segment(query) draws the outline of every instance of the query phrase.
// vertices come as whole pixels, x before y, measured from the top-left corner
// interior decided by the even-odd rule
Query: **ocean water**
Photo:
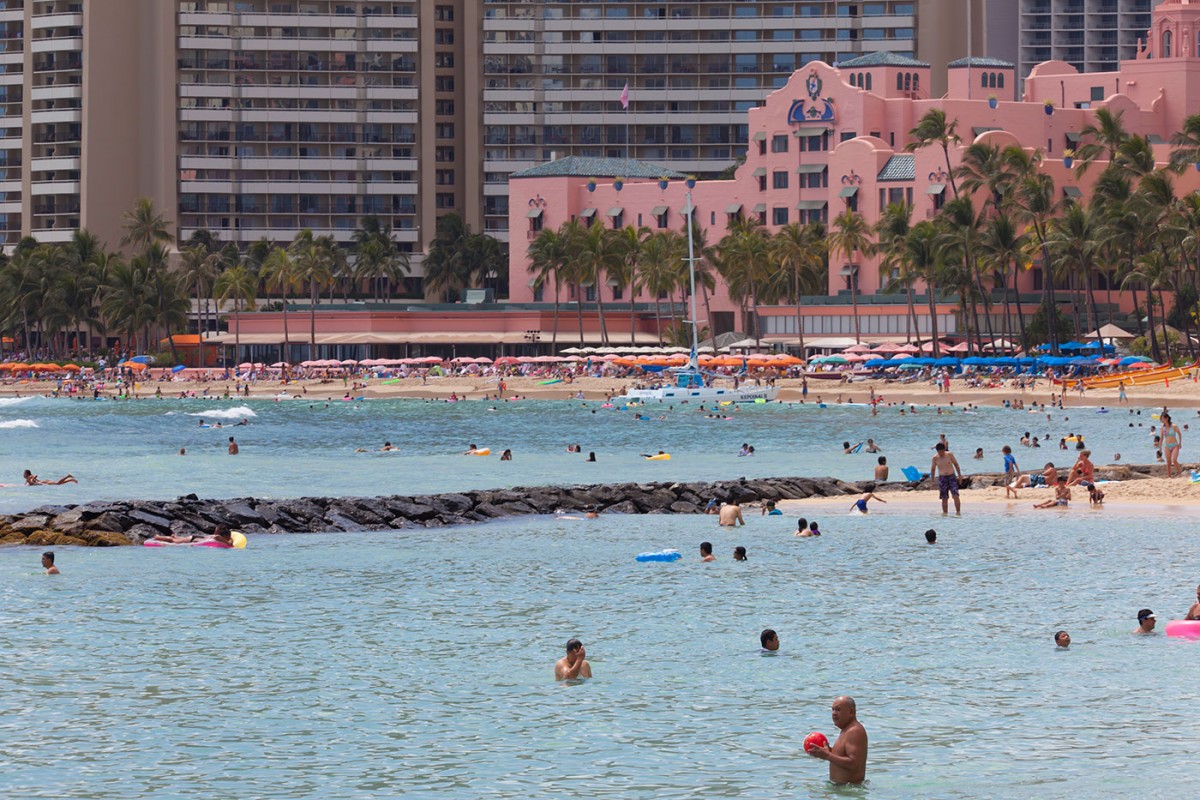
[[[5,455],[0,484],[0,513],[46,504],[105,498],[170,498],[194,492],[202,497],[408,494],[563,483],[589,483],[634,480],[699,480],[796,475],[870,479],[877,457],[864,453],[843,456],[841,444],[872,438],[883,448],[895,480],[909,463],[927,471],[937,435],[946,434],[965,471],[1001,471],[1000,446],[1011,445],[1023,470],[1040,470],[1048,460],[1067,468],[1076,454],[1057,449],[1057,441],[1070,433],[1083,434],[1097,464],[1105,464],[1120,452],[1123,462],[1152,463],[1152,409],[1115,409],[1103,415],[1094,408],[1071,408],[1046,414],[990,408],[938,415],[931,407],[901,416],[898,408],[885,408],[874,418],[865,405],[753,405],[722,413],[731,419],[709,419],[694,406],[646,408],[647,420],[636,420],[634,412],[604,409],[596,402],[545,401],[444,403],[413,400],[334,401],[206,400],[77,401],[29,398],[0,400],[0,452]],[[80,484],[33,488],[20,485],[25,467],[46,479],[72,472]],[[1018,446],[1025,431],[1052,438],[1052,445],[1035,451]],[[492,449],[491,457],[462,456],[470,444]],[[1199,418],[1190,410],[1179,410],[1175,419],[1181,426]],[[668,451],[671,461],[647,462],[640,455]],[[244,419],[250,425],[202,429],[200,420],[231,425]],[[242,451],[234,458],[225,453],[231,434]],[[1184,431],[1183,461],[1191,460],[1190,431]],[[743,442],[755,446],[754,457],[737,457]],[[506,447],[515,453],[512,462],[501,462],[498,456]],[[377,452],[389,440],[400,452]],[[580,443],[583,454],[566,453],[571,443]],[[983,461],[971,458],[977,446],[985,449]],[[588,451],[596,453],[596,463],[586,462]]]
[[[717,798],[1030,798],[1185,797],[1200,789],[1200,766],[1188,755],[1200,732],[1194,669],[1200,643],[1131,635],[1138,607],[1153,607],[1161,623],[1184,614],[1196,582],[1192,517],[1163,515],[1148,527],[1142,510],[1036,512],[989,507],[955,520],[913,510],[821,518],[821,539],[795,539],[793,518],[751,516],[745,529],[720,530],[711,517],[603,517],[595,521],[535,518],[432,531],[252,537],[246,551],[181,548],[61,549],[59,578],[41,576],[34,548],[0,549],[0,737],[6,753],[0,795],[7,798]],[[834,734],[828,704],[838,694],[853,694],[870,737],[869,786],[850,790],[826,783],[826,765],[803,754],[800,741],[812,729]],[[574,635],[585,641],[595,678],[580,685],[556,685],[551,665]],[[686,555],[675,564],[634,562],[636,552],[674,546]],[[758,632],[776,628],[783,646],[774,656],[759,653]],[[719,563],[696,563],[701,540],[714,542]],[[1056,651],[1051,634],[1062,627],[1073,634],[1070,650]],[[739,543],[750,550],[747,564],[728,558]],[[928,547],[921,532],[936,526],[940,543]]]

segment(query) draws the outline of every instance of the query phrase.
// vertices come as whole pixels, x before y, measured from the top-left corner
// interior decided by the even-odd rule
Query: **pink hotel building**
[[[1044,150],[1043,168],[1066,198],[1086,197],[1101,167],[1078,177],[1062,163],[1063,151],[1076,146],[1098,107],[1122,113],[1127,130],[1150,138],[1160,164],[1169,158],[1168,141],[1189,114],[1200,113],[1200,0],[1165,0],[1153,11],[1152,26],[1134,59],[1122,62],[1116,72],[1081,74],[1063,61],[1044,62],[1033,69],[1017,99],[1014,65],[986,57],[950,63],[946,97],[928,98],[929,64],[886,53],[869,54],[832,67],[820,61],[808,63],[748,114],[750,138],[746,159],[731,180],[698,181],[691,191],[698,225],[706,229],[710,245],[721,239],[734,215],[754,215],[772,231],[789,222],[832,219],[849,206],[873,223],[887,204],[903,200],[912,206],[914,221],[934,215],[950,192],[944,156],[938,145],[905,154],[909,132],[930,108],[942,108],[957,123],[962,145],[950,151],[951,162],[957,164],[962,149],[975,140]],[[571,157],[515,173],[510,182],[510,284],[513,303],[551,301],[552,289],[533,286],[528,268],[527,248],[538,230],[572,220],[598,225],[680,229],[684,223],[686,183],[677,176],[662,184],[663,169],[639,162]],[[899,296],[879,294],[886,281],[876,260],[859,257],[858,273],[862,335],[875,340],[905,335],[905,308]],[[803,313],[806,337],[853,335],[847,267],[840,256],[830,264],[829,298],[805,298]],[[760,309],[766,341],[796,341],[795,306]],[[721,284],[712,301],[712,331],[749,330]],[[938,306],[938,332],[957,331],[953,303]],[[1040,265],[1022,275],[1022,293],[1040,290]],[[1179,192],[1200,190],[1200,174],[1190,171],[1176,182]],[[602,286],[603,300],[627,308],[630,299],[611,286]],[[921,333],[929,331],[928,311],[917,304]],[[634,301],[652,302],[644,293]]]

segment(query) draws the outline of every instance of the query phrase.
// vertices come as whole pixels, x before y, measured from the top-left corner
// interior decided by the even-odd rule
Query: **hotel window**
[[[788,135],[785,134],[781,135],[775,135],[772,137],[771,148],[771,153],[784,153],[788,152]]]
[[[788,189],[788,173],[785,171],[774,171],[772,178],[772,187],[775,189]]]
[[[772,224],[777,225],[787,225],[789,210],[785,207],[775,207],[772,211]]]

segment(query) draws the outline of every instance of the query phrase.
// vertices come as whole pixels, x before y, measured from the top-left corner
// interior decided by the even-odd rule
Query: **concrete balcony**
[[[69,181],[49,181],[33,182],[31,186],[31,192],[34,196],[55,195],[79,195],[81,188],[80,180],[71,180]]]

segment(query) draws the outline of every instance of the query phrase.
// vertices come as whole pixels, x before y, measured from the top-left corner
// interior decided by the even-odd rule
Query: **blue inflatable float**
[[[678,551],[671,549],[665,549],[660,551],[641,553],[636,556],[636,561],[641,562],[673,562],[678,560],[683,557]]]

